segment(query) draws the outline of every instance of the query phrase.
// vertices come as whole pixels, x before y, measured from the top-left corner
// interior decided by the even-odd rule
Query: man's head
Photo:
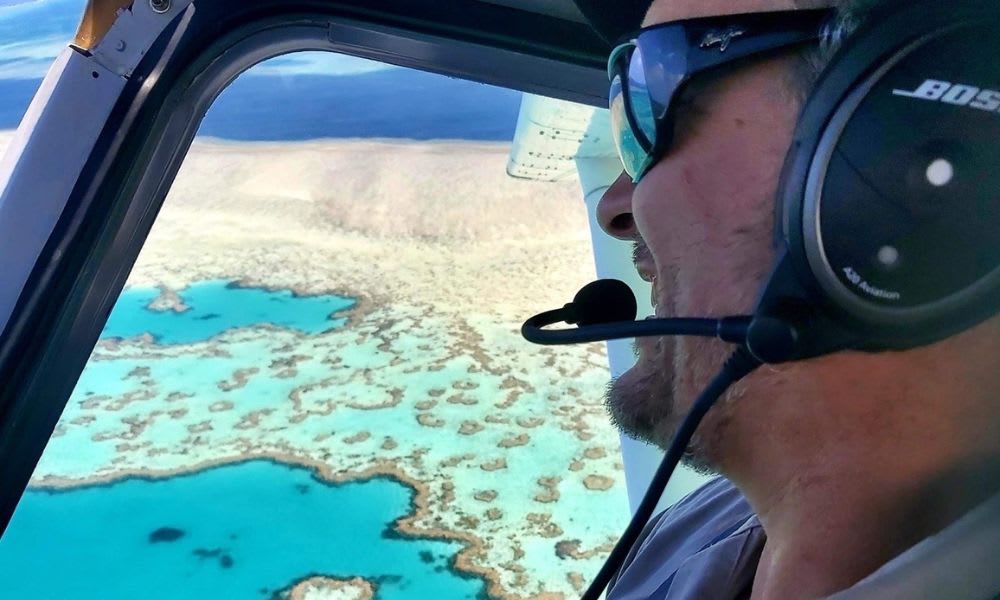
[[[634,185],[626,175],[613,184],[598,207],[599,221],[609,234],[636,243],[636,262],[641,274],[651,282],[658,317],[748,315],[774,262],[773,223],[779,174],[809,85],[836,45],[873,5],[892,0],[841,2],[842,15],[822,47],[783,53],[753,60],[692,81],[677,111],[675,136],[670,152]],[[874,391],[895,394],[904,393],[907,382],[890,391],[891,381],[929,361],[950,344],[945,342],[932,349],[881,355],[844,354],[762,371],[731,391],[704,422],[694,444],[696,464],[721,466],[738,453],[752,451],[749,440],[759,435],[811,435],[807,427],[787,427],[810,410],[821,414],[829,408],[819,396],[835,391],[842,395],[859,392],[861,380],[884,386]],[[637,343],[638,364],[610,387],[607,404],[617,425],[630,434],[664,447],[669,442],[680,419],[731,350],[719,342],[682,338],[650,338]],[[831,1],[753,0],[655,0],[646,14],[643,26],[698,17],[831,6]],[[863,401],[830,416],[832,420],[854,418],[871,410]],[[996,330],[996,319],[978,329],[990,353],[998,350],[983,328]],[[815,395],[811,405],[790,407],[789,403]]]

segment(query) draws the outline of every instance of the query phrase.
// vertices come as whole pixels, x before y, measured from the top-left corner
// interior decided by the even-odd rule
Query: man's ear
[[[639,29],[643,18],[653,0],[573,0],[577,7],[596,32],[609,44],[609,48],[620,43],[623,37],[628,35]]]

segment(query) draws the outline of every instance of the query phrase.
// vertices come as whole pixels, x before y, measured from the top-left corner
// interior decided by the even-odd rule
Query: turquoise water
[[[229,329],[258,325],[266,323],[311,334],[320,333],[343,325],[346,318],[330,318],[334,313],[351,308],[356,302],[352,299],[332,295],[310,296],[296,296],[291,292],[238,287],[220,279],[193,284],[178,294],[189,309],[183,312],[153,310],[147,309],[151,302],[160,295],[159,289],[137,288],[124,291],[113,309],[101,338],[130,338],[149,332],[159,344],[182,344],[204,341]]]
[[[32,490],[26,493],[0,546],[0,598],[105,599],[164,598],[269,598],[309,575],[343,578],[359,576],[376,583],[380,600],[411,598],[472,599],[485,596],[483,580],[460,576],[448,567],[461,544],[423,539],[404,539],[393,533],[392,522],[410,512],[414,490],[388,478],[333,486],[317,480],[305,469],[259,460],[158,480],[134,478],[111,484],[54,492]],[[189,309],[182,313],[148,309],[160,290],[136,287],[123,293],[109,319],[103,337],[130,337],[149,332],[161,345],[203,341],[229,329],[267,323],[311,334],[341,326],[346,319],[330,316],[354,305],[354,300],[331,295],[302,298],[289,292],[235,287],[222,280],[193,284],[178,294]],[[101,368],[97,389],[106,394],[124,391],[132,365],[107,360],[93,365]],[[201,371],[175,366],[174,385]],[[213,378],[218,379],[220,365],[192,356],[193,362],[208,365]],[[213,415],[218,426],[227,415]],[[80,383],[93,379],[88,369]],[[94,444],[83,437],[76,444]]]
[[[448,566],[461,544],[430,540],[401,539],[391,534],[391,522],[409,512],[414,491],[388,478],[340,485],[321,484],[307,470],[265,461],[254,461],[163,480],[131,479],[114,484],[59,492],[28,491],[0,543],[0,598],[103,599],[267,598],[312,573],[346,579],[357,575],[378,583],[378,600],[415,599],[472,599],[485,596],[482,580],[458,577]]]

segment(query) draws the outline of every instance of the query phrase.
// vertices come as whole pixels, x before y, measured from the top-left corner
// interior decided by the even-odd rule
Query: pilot
[[[996,316],[940,342],[906,351],[872,353],[842,352],[811,360],[765,366],[731,389],[703,421],[685,459],[690,467],[719,476],[651,520],[609,587],[608,600],[668,599],[925,598],[985,600],[1000,596],[1000,343],[1000,319]],[[634,244],[634,263],[641,276],[652,284],[657,317],[749,314],[775,262],[773,239],[776,189],[803,102],[831,54],[875,11],[895,3],[888,0],[670,0],[606,2],[579,2],[593,25],[612,39],[644,27],[681,20],[748,13],[835,8],[819,42],[742,60],[696,77],[669,109],[674,134],[668,149],[651,157],[622,156],[628,170],[608,190],[599,205],[599,221],[607,234]],[[687,410],[732,348],[713,339],[645,338],[636,343],[637,364],[610,385],[606,400],[613,422],[626,434],[665,449]],[[723,30],[706,45],[738,44],[739,30]],[[647,73],[659,65],[644,64]]]

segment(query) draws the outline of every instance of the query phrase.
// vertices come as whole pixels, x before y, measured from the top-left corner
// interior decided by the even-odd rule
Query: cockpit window
[[[610,426],[600,397],[609,374],[603,345],[546,349],[528,345],[516,334],[523,317],[564,300],[594,276],[587,217],[578,182],[542,183],[511,178],[505,173],[521,99],[520,93],[332,54],[301,53],[262,62],[235,81],[213,105],[0,546],[0,596],[78,598],[479,598],[550,593],[578,595],[605,558],[629,517],[617,432]],[[38,78],[12,78],[0,63],[0,115],[23,113],[26,98],[10,90],[37,88]],[[0,28],[35,27],[33,8],[0,8]],[[45,0],[38,7],[66,4]]]

